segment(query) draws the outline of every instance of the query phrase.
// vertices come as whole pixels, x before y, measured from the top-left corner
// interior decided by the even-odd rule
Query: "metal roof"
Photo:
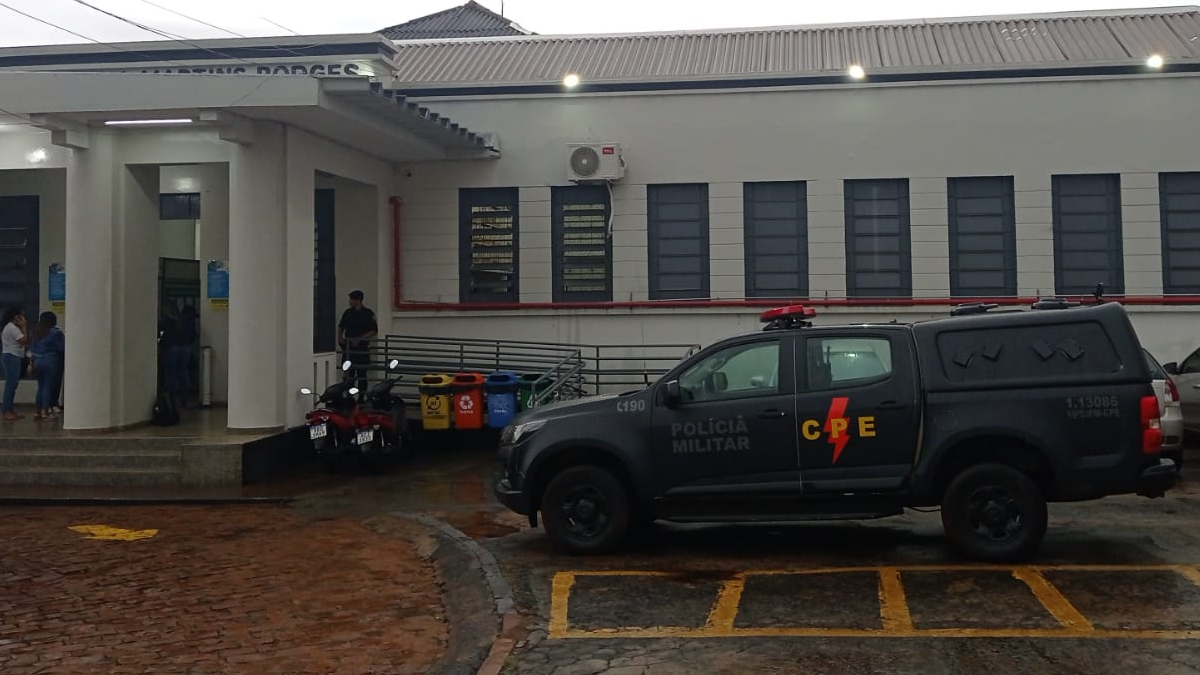
[[[867,71],[924,71],[944,69],[1022,68],[1133,62],[1157,53],[1169,61],[1200,62],[1200,6],[1119,11],[927,20],[900,22],[634,34],[506,37],[397,42],[396,62],[399,78],[407,86],[491,85],[558,82],[568,72],[578,73],[588,82],[710,78],[715,77],[843,73],[850,64],[861,64]]]
[[[378,32],[392,40],[429,39],[494,36],[529,35],[528,31],[501,15],[494,12],[472,0],[465,4],[411,20],[405,23],[382,29]]]

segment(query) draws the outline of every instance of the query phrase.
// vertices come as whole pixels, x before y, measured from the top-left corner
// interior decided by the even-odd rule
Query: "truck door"
[[[748,494],[799,490],[795,407],[794,339],[789,335],[765,334],[734,342],[698,355],[665,379],[656,394],[652,420],[654,462],[659,493],[674,497],[700,497],[706,494]],[[669,405],[664,397],[665,382],[678,381],[680,400]]]
[[[839,493],[898,489],[904,484],[915,458],[919,427],[920,403],[916,362],[911,339],[903,331],[864,331],[860,329],[840,333],[823,331],[806,335],[797,342],[797,361],[801,368],[797,406],[799,422],[800,465],[805,492],[833,491]]]

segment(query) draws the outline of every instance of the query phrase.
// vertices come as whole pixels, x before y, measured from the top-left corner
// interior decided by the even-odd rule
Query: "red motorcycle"
[[[403,398],[392,393],[392,389],[402,379],[402,375],[397,375],[374,386],[367,394],[363,405],[356,406],[352,412],[353,431],[350,437],[350,443],[356,450],[355,454],[375,469],[380,470],[401,459],[410,460],[415,454],[413,441],[409,432],[406,415],[406,403]],[[394,370],[400,363],[393,359],[389,364],[389,370]]]
[[[341,368],[345,374],[342,381],[329,386],[317,399],[318,407],[306,413],[306,421],[309,431],[309,435],[319,459],[326,470],[335,471],[351,449],[354,429],[353,415],[357,409],[356,398],[359,392],[349,375],[351,362],[346,360]],[[300,389],[301,394],[314,395],[312,388],[305,387]]]

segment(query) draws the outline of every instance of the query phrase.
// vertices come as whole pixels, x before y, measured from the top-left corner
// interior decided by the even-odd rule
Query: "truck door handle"
[[[786,412],[781,410],[775,409],[772,409],[761,412],[757,417],[764,419],[768,419],[781,418],[786,416]]]
[[[891,401],[886,401],[879,404],[876,409],[885,411],[892,410],[899,410],[904,408],[907,406],[899,401],[889,400]]]

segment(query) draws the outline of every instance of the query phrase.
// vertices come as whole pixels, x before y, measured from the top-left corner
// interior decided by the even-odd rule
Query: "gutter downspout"
[[[393,243],[393,307],[398,310],[403,306],[400,261],[401,249],[400,239],[401,233],[401,208],[403,200],[397,196],[392,196],[388,198],[392,209]]]

